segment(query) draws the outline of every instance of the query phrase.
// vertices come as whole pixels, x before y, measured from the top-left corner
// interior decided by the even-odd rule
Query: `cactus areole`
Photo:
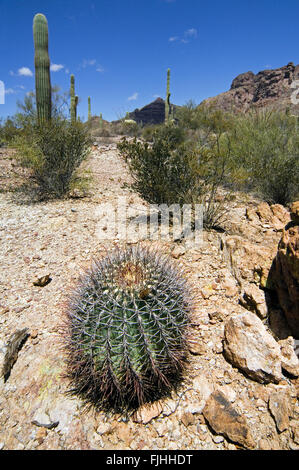
[[[50,61],[48,51],[48,25],[46,17],[42,14],[38,14],[34,16],[33,25],[33,30],[35,53],[35,77],[36,97],[36,101],[38,121],[41,125],[43,121],[51,119],[51,91],[50,68]]]
[[[188,315],[190,310],[190,293],[185,279],[181,271],[172,261],[153,250],[136,246],[121,250],[116,250],[101,260],[95,261],[93,265],[81,280],[78,288],[71,298],[67,314],[66,346],[67,358],[67,375],[71,383],[70,393],[78,395],[88,404],[99,410],[122,412],[137,408],[144,403],[156,400],[164,396],[181,381],[186,360]]]

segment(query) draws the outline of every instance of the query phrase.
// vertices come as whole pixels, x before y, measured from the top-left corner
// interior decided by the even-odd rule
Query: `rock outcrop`
[[[292,103],[291,96],[293,94],[297,101],[296,92],[296,88],[299,88],[294,82],[299,79],[299,65],[295,66],[292,61],[285,66],[271,70],[263,70],[256,74],[251,71],[238,75],[232,82],[230,90],[208,99],[202,102],[208,104],[215,104],[215,106],[225,111],[246,111],[254,107],[271,107],[277,109],[285,109],[289,107],[294,114],[299,114],[299,104]]]
[[[279,302],[283,310],[288,323],[295,338],[299,338],[299,202],[294,202],[291,208],[291,221],[284,230],[278,246],[278,251],[274,261],[269,275],[277,293]]]

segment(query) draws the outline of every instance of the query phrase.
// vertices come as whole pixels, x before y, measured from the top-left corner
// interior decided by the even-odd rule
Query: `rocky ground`
[[[7,378],[0,378],[0,449],[150,449],[199,449],[234,450],[238,449],[285,450],[299,449],[299,380],[299,363],[294,351],[294,342],[281,310],[265,288],[269,269],[274,258],[284,225],[289,221],[290,213],[279,205],[271,206],[237,193],[229,203],[229,216],[223,233],[212,231],[204,233],[202,243],[194,247],[181,242],[156,242],[164,252],[169,253],[178,263],[182,263],[197,295],[197,306],[192,315],[189,362],[185,378],[180,390],[169,397],[139,410],[127,419],[117,416],[106,416],[102,413],[84,412],[80,400],[66,396],[68,382],[63,378],[64,361],[61,349],[61,329],[66,301],[82,270],[89,265],[92,257],[104,254],[106,249],[122,242],[118,237],[104,241],[99,238],[99,205],[103,203],[115,204],[119,196],[126,196],[130,205],[147,205],[123,185],[130,180],[126,167],[118,155],[115,143],[94,146],[88,164],[94,178],[90,196],[59,201],[23,204],[17,192],[12,192],[23,178],[7,151],[2,150],[0,157],[1,270],[0,275],[0,367],[2,367],[11,336],[17,330],[28,329],[28,335]]]

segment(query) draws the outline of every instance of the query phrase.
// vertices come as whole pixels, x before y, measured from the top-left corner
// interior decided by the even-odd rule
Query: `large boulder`
[[[226,322],[224,332],[224,353],[227,360],[240,369],[249,377],[254,380],[261,383],[279,383],[282,378],[281,357],[280,346],[274,339],[266,329],[262,321],[254,314],[250,312],[243,312],[245,313],[233,316]]]
[[[295,202],[291,208],[291,217],[292,221],[288,224],[283,232],[281,239],[278,246],[278,250],[271,269],[270,274],[271,282],[277,293],[279,302],[284,312],[286,319],[295,338],[299,338],[299,202]]]

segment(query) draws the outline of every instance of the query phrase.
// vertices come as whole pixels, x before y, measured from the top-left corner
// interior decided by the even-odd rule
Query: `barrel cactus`
[[[67,359],[67,375],[71,385],[69,393],[80,396],[86,405],[94,406],[98,410],[121,412],[137,409],[140,405],[161,398],[167,394],[181,382],[187,359],[187,334],[191,304],[189,287],[181,269],[168,258],[149,248],[137,246],[114,250],[105,257],[95,261],[79,282],[78,287],[71,297],[67,311],[65,342],[65,348]]]
[[[36,97],[36,101],[38,121],[41,125],[43,121],[51,119],[51,110],[52,106],[51,97],[50,63],[48,51],[48,25],[46,17],[42,14],[36,14],[33,21],[33,30],[35,53],[35,77]]]

